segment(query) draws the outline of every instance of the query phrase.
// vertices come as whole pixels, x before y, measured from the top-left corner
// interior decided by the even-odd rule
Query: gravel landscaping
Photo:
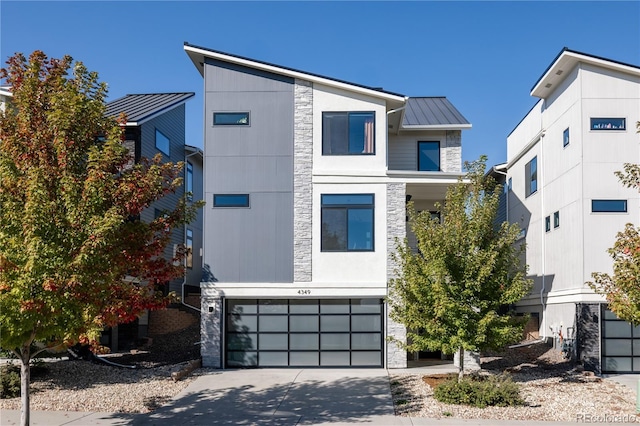
[[[542,344],[536,344],[531,346],[513,349],[481,358],[483,369],[486,373],[492,374],[509,373],[514,382],[520,383],[525,405],[517,407],[496,407],[478,408],[461,405],[451,405],[438,402],[433,396],[433,388],[427,383],[436,381],[437,377],[428,378],[421,374],[397,374],[389,375],[396,413],[401,416],[440,418],[449,417],[471,419],[533,420],[544,421],[576,421],[585,416],[624,416],[635,419],[635,392],[628,387],[575,369],[571,363],[561,357],[560,352]]]

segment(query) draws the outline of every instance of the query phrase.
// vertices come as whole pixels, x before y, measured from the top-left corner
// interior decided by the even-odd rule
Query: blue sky
[[[14,52],[30,53],[38,48],[54,58],[69,54],[99,74],[110,86],[110,101],[129,93],[147,93],[193,91],[197,96],[187,103],[187,143],[202,147],[202,79],[183,50],[184,42],[366,85],[378,87],[410,96],[446,96],[474,126],[463,133],[463,160],[472,160],[483,154],[489,155],[489,165],[506,161],[506,137],[537,100],[528,95],[532,86],[563,47],[640,66],[640,2],[471,1],[351,2],[218,2],[198,1],[192,2],[152,1],[130,2],[56,1],[42,2],[1,0],[0,5],[0,53],[3,65]]]

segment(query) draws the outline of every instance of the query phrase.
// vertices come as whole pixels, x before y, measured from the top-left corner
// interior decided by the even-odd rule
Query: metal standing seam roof
[[[180,93],[133,94],[129,94],[108,103],[107,108],[106,115],[115,117],[124,112],[126,115],[128,123],[138,125],[161,112],[171,109],[195,95],[193,92],[182,92]]]
[[[402,127],[421,126],[438,126],[453,125],[469,127],[472,125],[466,119],[453,105],[453,104],[444,97],[412,97],[408,99],[404,114]]]

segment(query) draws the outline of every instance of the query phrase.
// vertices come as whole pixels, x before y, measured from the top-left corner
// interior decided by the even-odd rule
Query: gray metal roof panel
[[[168,110],[184,102],[191,97],[195,95],[193,92],[182,92],[178,93],[135,94],[129,94],[108,103],[107,108],[106,115],[115,117],[122,113],[126,114],[128,122],[139,123],[152,116],[165,110]]]
[[[453,104],[444,97],[412,97],[408,99],[404,115],[402,126],[425,126],[448,125],[469,125],[470,123],[465,118],[453,105]]]

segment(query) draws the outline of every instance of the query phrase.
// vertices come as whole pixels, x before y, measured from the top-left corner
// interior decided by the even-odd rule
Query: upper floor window
[[[551,229],[551,220],[550,216],[546,216],[545,219],[545,232],[549,232]]]
[[[249,112],[214,112],[213,117],[213,126],[248,126],[250,123],[250,116]]]
[[[554,221],[554,228],[558,228],[560,225],[559,211],[555,211],[553,215]]]
[[[375,153],[375,112],[323,112],[322,145],[322,155],[367,155]]]
[[[563,135],[563,147],[565,147],[569,144],[570,140],[569,128],[568,128],[564,130]]]
[[[374,251],[374,194],[322,194],[321,199],[321,251],[327,252],[332,251]]]
[[[249,194],[213,194],[213,207],[249,207]]]
[[[619,212],[623,213],[627,212],[627,200],[614,200],[611,199],[607,200],[592,200],[592,212]]]
[[[418,171],[440,171],[440,141],[420,141],[418,144]]]
[[[525,165],[525,196],[527,197],[536,192],[537,190],[537,182],[538,178],[537,173],[537,157],[535,157]]]
[[[155,134],[155,145],[157,149],[168,156],[170,155],[170,141],[160,130],[156,129]]]
[[[590,118],[590,130],[626,130],[626,118]]]
[[[186,187],[187,197],[190,202],[193,198],[193,166],[191,162],[187,162],[186,171]]]

